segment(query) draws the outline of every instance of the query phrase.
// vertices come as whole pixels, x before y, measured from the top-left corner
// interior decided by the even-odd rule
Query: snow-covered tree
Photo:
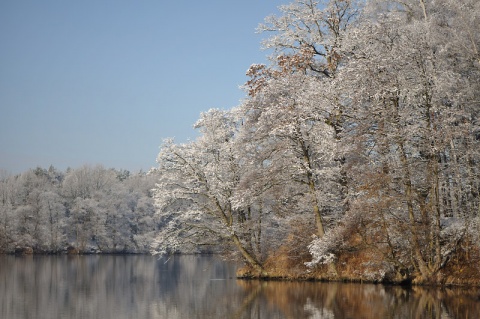
[[[42,215],[45,217],[43,227],[45,228],[46,250],[56,253],[62,250],[66,244],[66,220],[65,215],[66,211],[63,198],[56,192],[52,191],[48,191],[41,194],[40,202]]]
[[[63,252],[70,244],[80,252],[148,252],[148,245],[157,226],[153,217],[154,211],[151,190],[154,185],[155,176],[141,173],[133,174],[123,170],[106,169],[100,165],[94,166],[85,165],[77,169],[68,169],[66,173],[61,172],[52,167],[47,170],[38,167],[17,175],[0,174],[0,248],[1,252],[26,251],[57,253]]]
[[[163,225],[152,247],[154,253],[162,253],[188,249],[195,250],[203,246],[221,245],[234,247],[235,252],[259,273],[263,273],[261,263],[252,249],[250,232],[246,231],[255,223],[250,211],[236,208],[232,205],[232,200],[235,194],[235,189],[241,178],[241,162],[232,148],[238,124],[230,112],[213,109],[202,114],[195,126],[200,130],[201,136],[194,141],[186,144],[174,144],[172,140],[166,140],[157,158],[159,179],[154,196],[157,209],[157,217]]]
[[[14,224],[13,204],[14,206],[13,197],[14,193],[13,182],[13,178],[3,171],[0,171],[0,252],[8,251],[14,248],[13,246],[15,223]]]
[[[279,17],[274,15],[266,17],[264,23],[259,25],[258,32],[272,34],[264,40],[262,44],[264,49],[272,49],[274,52],[272,57],[275,64],[281,66],[286,64],[290,61],[288,57],[302,57],[308,52],[312,58],[304,62],[307,70],[319,76],[333,77],[342,59],[339,49],[342,45],[344,35],[358,15],[363,1],[351,0],[332,0],[328,1],[302,0],[295,0],[289,4],[282,5],[278,8],[281,13]]]
[[[361,232],[363,239],[373,240],[381,247],[385,257],[398,267],[419,273],[419,280],[431,280],[446,263],[466,234],[472,216],[478,214],[475,209],[478,205],[478,176],[472,164],[478,163],[478,138],[475,133],[478,125],[478,70],[474,54],[478,41],[469,30],[460,29],[457,20],[478,21],[478,3],[469,1],[459,5],[451,1],[402,1],[371,1],[359,25],[349,32],[345,39],[341,54],[345,57],[344,66],[337,74],[334,84],[352,124],[342,133],[351,172],[351,209],[359,209],[368,228]],[[449,46],[453,42],[462,44],[457,47]]]
[[[269,185],[278,192],[282,194],[280,200],[294,205],[284,205],[282,209],[287,209],[291,212],[280,211],[277,213],[288,214],[308,214],[315,222],[317,235],[321,237],[325,234],[325,219],[333,217],[339,212],[337,208],[341,206],[340,171],[335,159],[337,154],[337,142],[334,129],[325,119],[332,109],[324,91],[320,89],[322,81],[300,71],[280,78],[269,79],[262,89],[244,103],[240,108],[244,115],[244,128],[242,132],[242,139],[256,150],[257,169],[246,174],[262,175],[266,184],[260,187],[265,188]],[[245,197],[251,185],[246,184]]]

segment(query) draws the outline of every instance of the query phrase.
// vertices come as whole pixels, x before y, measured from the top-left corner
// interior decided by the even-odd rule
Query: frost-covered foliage
[[[332,237],[326,235],[322,238],[318,238],[314,239],[310,245],[308,246],[309,250],[312,255],[312,261],[306,263],[306,267],[312,267],[319,264],[330,264],[334,262],[336,258],[334,254],[330,251],[335,249],[335,242],[331,242]]]
[[[352,26],[360,12],[362,1],[350,0],[317,1],[313,0],[305,1],[295,0],[289,4],[283,5],[278,8],[282,15],[278,17],[274,15],[266,17],[264,23],[259,25],[258,31],[270,34],[262,43],[265,49],[271,49],[275,52],[273,58],[280,67],[284,66],[287,56],[297,58],[307,53],[311,56],[311,61],[307,63],[308,69],[315,74],[329,77],[333,76],[341,62],[341,56],[338,51],[342,44],[344,33]]]
[[[154,185],[155,176],[108,169],[100,166],[86,166],[61,172],[52,167],[48,169],[36,168],[15,176],[4,175],[0,179],[0,252],[12,252],[16,250],[31,249],[35,252],[56,253],[65,251],[70,246],[80,252],[147,252],[154,232],[158,225],[153,220],[154,211],[153,202],[150,192]]]
[[[317,89],[322,82],[314,77],[298,72],[290,75],[270,79],[261,93],[254,96],[243,104],[238,111],[244,112],[244,129],[240,138],[253,149],[261,145],[261,149],[256,150],[256,161],[263,164],[249,171],[250,174],[261,175],[266,174],[257,170],[273,172],[268,175],[271,182],[273,176],[276,184],[270,186],[279,192],[283,192],[284,202],[296,203],[294,212],[309,214],[316,217],[319,236],[323,236],[326,227],[320,215],[324,212],[329,211],[331,215],[338,213],[338,203],[341,202],[340,167],[337,161],[337,143],[335,130],[326,120],[333,111],[331,106]],[[289,188],[295,188],[297,191],[290,191]],[[284,208],[292,210],[287,204]]]
[[[203,134],[196,140],[187,144],[177,145],[170,140],[165,142],[157,159],[160,177],[154,195],[157,209],[157,217],[168,225],[161,229],[152,247],[153,254],[181,251],[191,251],[201,247],[231,245],[251,264],[260,271],[259,252],[262,212],[254,206],[246,206],[234,205],[233,200],[237,187],[244,172],[244,160],[241,152],[234,150],[235,137],[241,123],[229,112],[213,109],[203,114],[195,126]]]
[[[311,242],[308,248],[312,256],[312,260],[304,264],[308,267],[313,268],[317,265],[321,265],[332,264],[337,260],[337,256],[341,254],[344,250],[349,248],[349,240],[353,232],[355,232],[359,223],[362,223],[363,216],[360,216],[355,210],[350,210],[340,218],[335,226],[330,228],[323,237],[314,236],[314,238]]]
[[[479,113],[478,94],[478,38],[472,28],[458,21],[479,21],[479,6],[477,1],[446,1],[409,1],[405,2],[369,1],[362,21],[346,35],[342,51],[346,62],[335,78],[335,85],[355,118],[344,133],[345,147],[351,154],[350,188],[351,202],[365,213],[366,238],[377,238],[375,247],[383,249],[396,267],[417,268],[425,279],[444,268],[449,257],[465,238],[465,230],[472,218],[478,215],[479,200],[478,196],[479,184],[478,164],[479,160],[478,118]],[[412,266],[408,260],[408,256],[414,256]],[[446,223],[449,218],[456,221]]]
[[[157,217],[164,223],[153,246],[155,252],[197,249],[204,245],[218,245],[234,251],[257,270],[262,271],[262,262],[279,252],[309,250],[312,259],[305,263],[310,268],[326,263],[331,268],[348,269],[348,262],[357,263],[358,267],[350,273],[358,278],[376,281],[389,279],[402,280],[416,278],[420,281],[434,278],[451,264],[453,255],[465,254],[462,258],[477,258],[478,238],[480,195],[480,53],[480,36],[475,27],[480,24],[480,3],[474,0],[442,0],[298,1],[279,7],[281,15],[267,17],[257,30],[268,34],[262,46],[273,51],[270,65],[253,64],[247,72],[249,78],[244,87],[247,97],[239,106],[229,111],[211,110],[202,115],[196,126],[200,131],[200,137],[191,143],[179,145],[167,140],[159,155],[159,178],[156,190]],[[290,249],[297,235],[299,225],[303,225],[304,233],[298,250]]]

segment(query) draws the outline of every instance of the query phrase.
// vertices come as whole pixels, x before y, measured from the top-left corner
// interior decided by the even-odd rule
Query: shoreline
[[[348,275],[342,272],[339,274],[328,273],[328,267],[322,267],[325,269],[319,269],[311,270],[309,274],[307,269],[300,271],[297,269],[292,270],[284,269],[266,269],[264,274],[260,275],[247,266],[238,268],[235,278],[239,280],[250,281],[262,281],[266,282],[270,281],[287,282],[311,282],[371,284],[389,286],[416,287],[447,288],[459,288],[463,289],[476,288],[480,288],[480,277],[473,277],[468,278],[456,277],[452,275],[447,276],[440,272],[437,276],[442,281],[434,280],[418,280],[416,276],[406,277],[398,281],[385,279],[381,280],[371,280]],[[68,250],[64,250],[57,252],[36,252],[25,248],[24,250],[12,252],[2,252],[1,255],[20,257],[35,256],[80,256],[103,255],[108,256],[114,255],[118,256],[139,255],[147,255],[154,256],[147,252],[83,252]],[[219,255],[214,253],[196,253],[190,254],[180,253],[175,255]]]

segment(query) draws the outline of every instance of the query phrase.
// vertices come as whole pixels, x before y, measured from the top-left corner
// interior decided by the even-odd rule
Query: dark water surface
[[[216,318],[289,318],[302,319],[389,318],[393,319],[418,318],[437,318],[441,319],[480,318],[480,302],[478,290],[406,288],[377,285],[303,282],[273,282],[243,281],[235,279],[236,265],[223,262],[212,256],[174,256],[167,260],[145,255],[109,256],[92,256],[0,256],[0,318],[17,319],[66,318],[100,318],[105,319],[144,318],[189,318],[209,319]]]

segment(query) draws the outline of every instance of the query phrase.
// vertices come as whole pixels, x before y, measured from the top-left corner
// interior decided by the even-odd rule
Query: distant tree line
[[[297,1],[279,7],[281,15],[267,17],[258,30],[269,34],[262,46],[273,51],[270,65],[254,64],[248,71],[249,81],[245,84],[246,98],[238,107],[228,110],[213,109],[202,114],[196,125],[201,136],[183,145],[167,139],[158,155],[158,181],[155,193],[157,217],[165,226],[160,229],[152,247],[154,254],[194,250],[206,245],[219,245],[246,263],[245,274],[255,276],[312,276],[318,278],[428,282],[445,283],[480,278],[480,58],[480,2],[476,0],[382,0],[360,1],[351,0]]]
[[[8,175],[4,171],[0,177],[0,252],[7,253],[19,252],[48,253],[74,252],[79,253],[135,253],[148,252],[151,239],[157,227],[154,218],[154,209],[151,190],[154,186],[154,177],[144,173],[132,174],[125,170],[107,169],[100,165],[94,166],[87,165],[74,169],[68,169],[64,173],[52,167],[46,169],[38,167],[16,175]]]

